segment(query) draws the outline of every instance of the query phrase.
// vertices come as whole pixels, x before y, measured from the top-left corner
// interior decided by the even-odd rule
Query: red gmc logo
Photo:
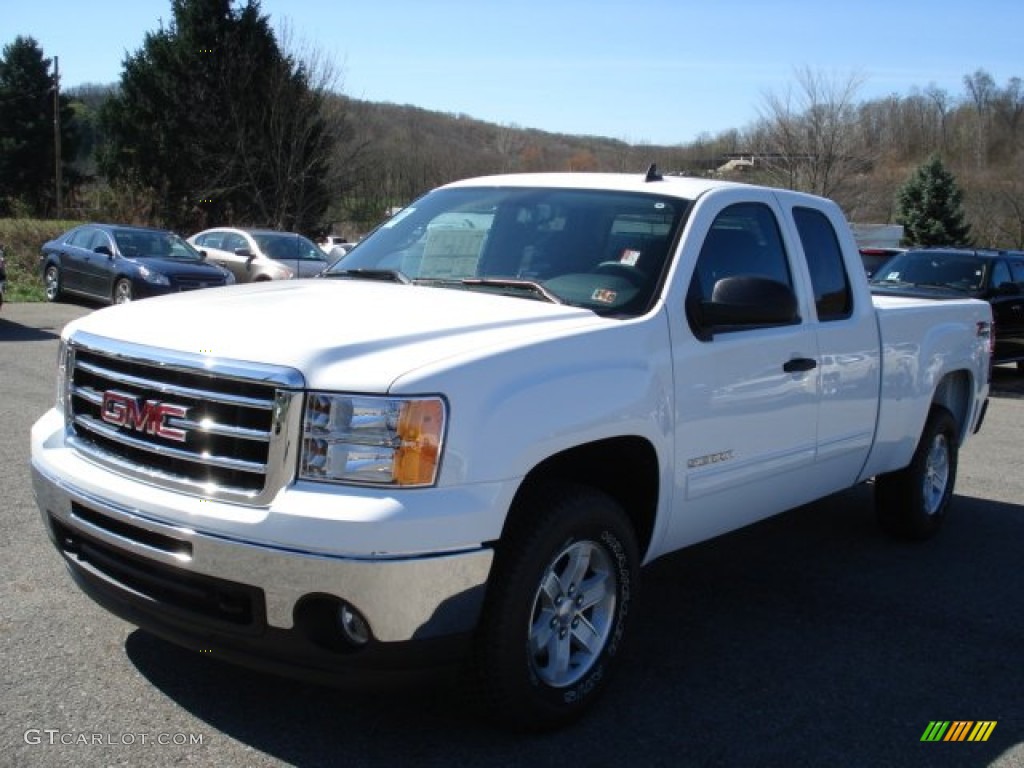
[[[150,400],[140,400],[132,395],[111,390],[104,392],[101,411],[101,417],[104,422],[120,427],[125,427],[140,432],[183,443],[187,439],[185,430],[167,425],[166,420],[171,417],[184,418],[188,411],[187,407]]]

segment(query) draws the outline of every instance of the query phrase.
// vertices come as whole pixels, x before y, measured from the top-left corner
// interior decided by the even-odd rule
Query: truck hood
[[[227,360],[286,366],[302,372],[308,387],[385,393],[399,376],[449,358],[477,358],[515,346],[617,321],[602,319],[590,311],[528,299],[454,289],[354,280],[309,279],[249,284],[157,297],[99,310],[70,324],[64,334],[84,332],[126,343]]]

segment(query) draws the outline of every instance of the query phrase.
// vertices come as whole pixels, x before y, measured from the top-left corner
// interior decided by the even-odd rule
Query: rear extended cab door
[[[839,207],[830,201],[795,193],[775,192],[786,217],[787,240],[806,293],[813,299],[809,315],[820,351],[817,371],[819,387],[815,466],[815,477],[824,493],[854,485],[857,481],[874,441],[881,382],[881,344],[876,312],[852,232]]]

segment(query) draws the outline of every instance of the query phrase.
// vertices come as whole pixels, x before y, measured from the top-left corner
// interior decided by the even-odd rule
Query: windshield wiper
[[[470,287],[478,287],[507,289],[518,292],[528,292],[538,299],[542,299],[554,304],[563,304],[563,300],[536,281],[508,278],[465,278],[460,281],[463,285]]]
[[[952,282],[922,282],[916,284],[923,287],[940,288],[947,288],[967,293],[972,289],[961,284]]]
[[[405,274],[398,270],[357,268],[344,270],[324,272],[322,276],[328,278],[340,277],[347,278],[362,279],[394,282],[402,284],[410,284],[412,281]]]

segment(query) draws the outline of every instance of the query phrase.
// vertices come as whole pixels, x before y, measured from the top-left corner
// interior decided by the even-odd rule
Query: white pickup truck
[[[879,520],[893,534],[922,539],[943,521],[954,485],[959,447],[979,428],[988,402],[991,308],[980,301],[871,298],[851,231],[835,203],[791,191],[660,175],[653,168],[646,175],[530,174],[465,180],[434,190],[395,215],[317,279],[232,287],[151,299],[95,312],[69,325],[62,335],[56,403],[33,427],[31,462],[36,496],[47,530],[78,585],[107,609],[159,635],[233,661],[312,680],[378,683],[431,666],[458,664],[487,708],[517,725],[548,726],[578,716],[605,687],[638,598],[641,566],[676,550],[872,479]]]

